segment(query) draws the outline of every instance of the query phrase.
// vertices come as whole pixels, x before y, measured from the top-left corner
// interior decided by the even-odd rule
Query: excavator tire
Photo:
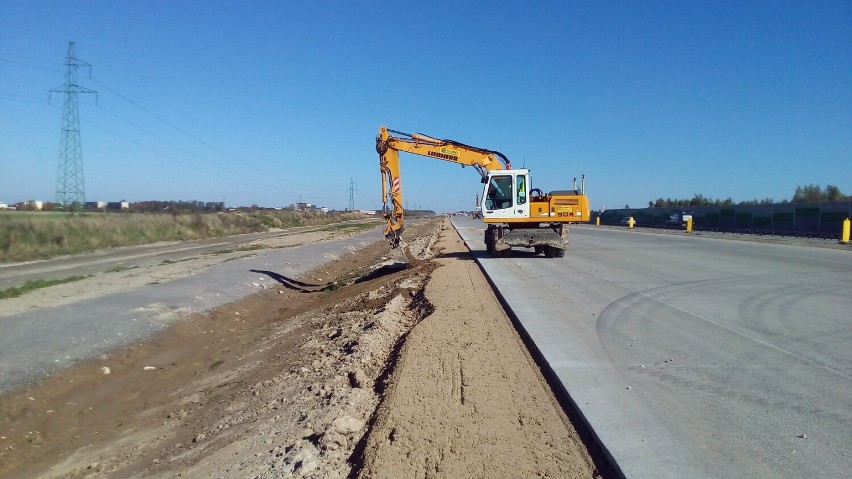
[[[552,246],[545,246],[545,248],[544,253],[546,258],[552,258],[556,257],[557,252],[557,248],[556,248]]]
[[[555,255],[556,258],[560,258],[564,257],[566,253],[566,249],[562,248],[556,248]]]

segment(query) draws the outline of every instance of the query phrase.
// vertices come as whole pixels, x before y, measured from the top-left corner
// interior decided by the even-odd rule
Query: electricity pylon
[[[76,58],[75,53],[75,42],[69,42],[66,54],[66,64],[65,84],[51,92],[64,93],[63,119],[60,143],[60,150],[56,192],[56,202],[67,211],[82,210],[85,206],[85,193],[82,158],[82,150],[80,136],[80,125],[78,101],[78,93],[98,93],[77,84],[77,69],[82,66],[91,68],[91,65]]]
[[[354,204],[355,206],[354,199],[354,192],[357,191],[356,186],[356,185],[353,178],[350,178],[350,185],[348,189],[347,190],[349,193],[349,208],[348,206],[349,211],[354,211]]]

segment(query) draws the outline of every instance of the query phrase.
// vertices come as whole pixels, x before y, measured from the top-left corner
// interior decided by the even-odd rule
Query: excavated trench
[[[270,477],[285,474],[300,476],[347,477],[351,455],[369,427],[384,385],[406,333],[433,310],[422,291],[435,265],[424,260],[403,269],[387,261],[387,245],[375,244],[353,256],[337,260],[299,278],[278,277],[267,271],[281,286],[191,318],[150,339],[67,369],[41,383],[0,396],[2,449],[0,453],[0,477],[143,477],[180,474],[202,477]],[[438,234],[435,222],[424,233]],[[243,458],[235,463],[234,453]]]

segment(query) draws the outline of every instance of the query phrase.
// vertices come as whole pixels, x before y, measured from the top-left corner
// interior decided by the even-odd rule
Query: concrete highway
[[[635,230],[581,226],[571,228],[571,243],[565,258],[547,259],[522,249],[507,258],[492,258],[484,252],[482,221],[456,217],[453,222],[508,305],[608,452],[628,478],[694,477],[739,478],[817,477],[846,478],[852,470],[852,268],[852,251],[705,238],[696,235],[643,233]]]

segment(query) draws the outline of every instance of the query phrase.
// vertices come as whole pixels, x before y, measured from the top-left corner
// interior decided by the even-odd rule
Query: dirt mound
[[[366,430],[365,426],[376,407],[379,398],[373,386],[383,371],[389,356],[400,338],[431,309],[423,305],[422,288],[427,277],[421,272],[383,285],[331,306],[330,310],[317,315],[312,312],[293,319],[297,322],[310,323],[311,331],[302,337],[297,347],[301,363],[242,390],[219,415],[220,419],[202,426],[193,441],[197,462],[185,472],[202,477],[212,477],[227,469],[243,477],[277,477],[289,475],[304,476],[322,471],[322,477],[345,477],[349,471],[347,461],[354,446]],[[216,447],[215,442],[225,442],[228,448],[243,457],[237,465],[233,463],[232,455],[219,453],[213,460],[200,460],[206,448]],[[229,430],[250,422],[260,432],[234,441]],[[283,327],[263,341],[269,347],[279,343],[291,332]],[[183,409],[171,413],[181,418]],[[237,432],[245,435],[246,427]]]
[[[431,250],[438,264],[423,292],[435,312],[414,326],[401,349],[364,448],[355,459],[361,465],[358,478],[434,477],[597,477],[595,465],[578,434],[566,417],[475,262],[470,259],[459,259],[468,250],[456,232],[444,230]]]

